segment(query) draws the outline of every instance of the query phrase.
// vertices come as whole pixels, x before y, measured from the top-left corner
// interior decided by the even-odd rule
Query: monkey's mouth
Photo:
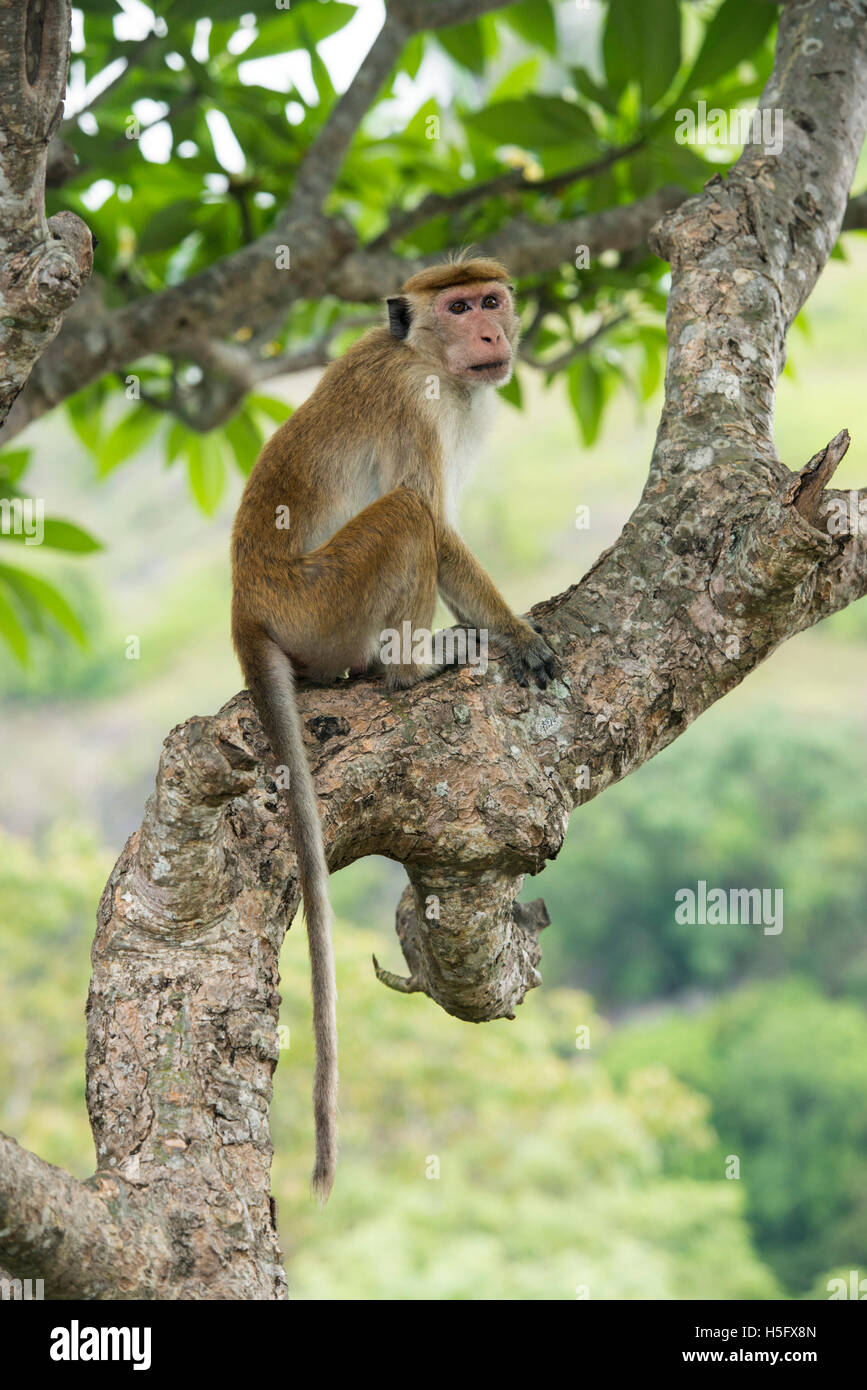
[[[509,359],[478,364],[470,366],[470,370],[474,372],[501,371],[509,367],[510,363]]]

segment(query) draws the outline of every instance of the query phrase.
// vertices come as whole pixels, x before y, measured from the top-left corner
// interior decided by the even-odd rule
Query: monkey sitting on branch
[[[519,329],[508,272],[496,259],[464,259],[416,273],[388,303],[388,326],[373,329],[328,367],[316,389],[265,445],[247,482],[234,526],[232,632],[240,663],[277,761],[288,770],[290,815],[307,923],[311,964],[316,1060],[314,1090],[316,1149],[312,1191],[324,1203],[333,1185],[337,1147],[337,1052],[336,997],[327,870],[320,819],[295,698],[296,677],[326,683],[347,673],[381,676],[389,690],[406,689],[441,672],[449,662],[418,662],[405,650],[387,667],[381,658],[384,632],[431,629],[438,590],[459,622],[490,634],[502,648],[517,682],[545,687],[555,671],[555,655],[533,624],[514,614],[455,529],[458,498],[471,458],[490,419],[495,389],[510,381]]]

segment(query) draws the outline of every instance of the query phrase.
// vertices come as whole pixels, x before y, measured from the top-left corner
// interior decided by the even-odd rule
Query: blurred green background
[[[544,986],[530,994],[514,1021],[474,1027],[444,1016],[427,998],[397,996],[376,983],[369,957],[403,968],[392,925],[404,871],[383,860],[364,860],[333,879],[340,1002],[342,1150],[337,1186],[323,1215],[309,1202],[311,1049],[306,942],[297,920],[282,953],[283,1020],[289,1032],[274,1084],[275,1189],[292,1296],[304,1299],[642,1299],[827,1298],[830,1278],[867,1270],[867,747],[867,605],[861,603],[788,644],[652,763],[575,814],[561,858],[525,886],[525,897],[545,896],[553,922],[542,938]],[[84,1104],[84,1011],[96,902],[116,856],[140,820],[164,737],[176,722],[217,709],[241,684],[228,634],[228,536],[243,477],[227,472],[202,513],[189,500],[194,474],[164,467],[165,444],[145,430],[122,469],[95,458],[75,411],[50,415],[28,432],[27,495],[50,498],[53,515],[78,517],[104,548],[89,554],[40,553],[32,571],[57,584],[89,634],[85,649],[57,635],[34,640],[26,668],[0,646],[3,747],[0,830],[0,1128],[81,1177],[95,1166]],[[522,368],[523,411],[501,402],[496,432],[464,501],[466,539],[519,611],[575,582],[618,533],[643,488],[660,401],[650,352],[642,391],[611,393],[603,423],[577,408],[575,383]],[[847,236],[844,259],[832,259],[793,335],[777,408],[777,452],[794,469],[846,425],[854,444],[836,480],[842,488],[867,482],[867,238]],[[674,893],[703,879],[712,886],[783,889],[784,931],[769,937],[753,926],[678,926]],[[269,382],[270,397],[301,401],[317,379],[313,374]],[[747,69],[740,86],[758,90],[763,75]],[[589,506],[589,528],[574,525],[579,506]],[[616,352],[598,361],[615,374]]]

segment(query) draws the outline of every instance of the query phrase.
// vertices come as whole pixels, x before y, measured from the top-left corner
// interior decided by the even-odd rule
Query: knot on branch
[[[225,805],[254,786],[258,773],[258,761],[238,722],[216,719],[192,719],[174,730],[163,746],[156,783],[138,841],[136,859],[139,877],[161,896],[164,909],[180,922],[209,921],[231,891],[231,867],[227,860],[221,829]]]
[[[822,492],[849,447],[849,434],[844,429],[795,476],[781,497],[771,497],[759,513],[745,520],[741,530],[736,525],[729,530],[726,546],[709,583],[710,595],[718,611],[728,617],[758,619],[770,623],[779,609],[810,602],[820,564],[838,551],[839,543],[825,530],[820,529]]]
[[[649,248],[659,258],[670,262],[673,269],[682,249],[682,245],[692,239],[691,225],[706,218],[706,212],[703,202],[703,194],[697,194],[668,207],[662,216],[648,231],[647,240]],[[719,181],[719,176],[715,175],[706,188]]]
[[[743,269],[753,262],[762,273],[768,274],[769,264],[765,249],[767,230],[764,225],[764,215],[754,184],[756,169],[751,166],[762,159],[761,151],[754,149],[750,156],[751,167],[749,176],[735,168],[726,178],[716,173],[706,183],[702,191],[669,207],[659,222],[648,233],[648,245],[655,254],[668,261],[675,273],[704,261],[718,269],[725,267],[719,253],[733,246],[737,246],[737,264],[730,267]]]
[[[193,718],[174,730],[164,744],[157,779],[156,792],[158,808],[164,821],[185,828],[198,815],[202,824],[213,820],[225,802],[249,789],[255,780],[258,766],[257,757],[240,730],[215,728],[215,718]]]
[[[539,932],[551,922],[542,899],[526,904],[516,902],[524,877],[489,873],[471,878],[456,871],[414,870],[396,910],[396,929],[410,973],[405,979],[382,969],[373,958],[378,979],[392,989],[407,993],[424,992],[451,1015],[473,1023],[513,1017],[528,990],[541,984]]]
[[[61,317],[78,296],[84,282],[91,273],[93,262],[93,241],[89,229],[75,214],[65,211],[53,216],[48,223],[50,238],[11,257],[4,266],[2,286],[2,311],[4,317],[23,323],[50,324]]]

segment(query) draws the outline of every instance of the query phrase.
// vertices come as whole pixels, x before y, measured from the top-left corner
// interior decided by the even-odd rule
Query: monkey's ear
[[[402,296],[397,296],[386,299],[389,317],[389,326],[391,335],[399,339],[405,339],[409,332],[412,320],[412,311],[409,301]]]

